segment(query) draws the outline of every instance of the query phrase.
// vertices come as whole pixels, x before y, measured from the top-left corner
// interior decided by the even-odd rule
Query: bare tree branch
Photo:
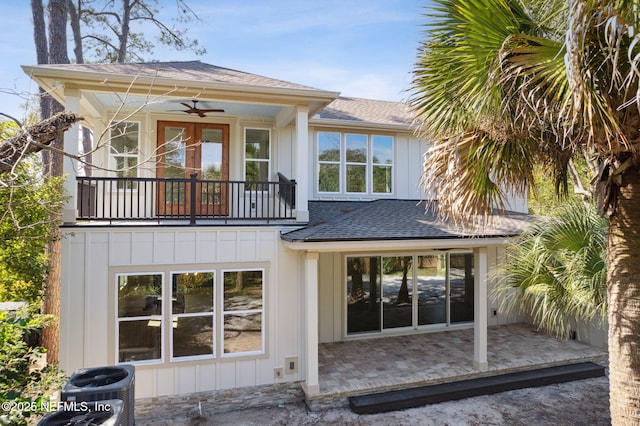
[[[68,112],[61,112],[51,117],[21,131],[15,135],[0,142],[0,173],[4,173],[10,171],[24,156],[34,152],[38,152],[45,148],[59,136],[67,130],[75,123],[84,119],[76,114]]]

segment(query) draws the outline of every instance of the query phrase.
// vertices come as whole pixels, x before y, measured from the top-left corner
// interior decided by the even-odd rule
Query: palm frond
[[[507,247],[508,262],[496,275],[498,281],[491,294],[500,301],[500,308],[510,312],[529,312],[538,326],[561,337],[566,337],[566,332],[572,321],[595,321],[601,325],[606,317],[606,221],[597,215],[596,208],[570,203],[560,210],[557,217],[543,218]]]

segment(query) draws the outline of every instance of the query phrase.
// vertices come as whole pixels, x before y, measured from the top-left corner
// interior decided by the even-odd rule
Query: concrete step
[[[359,414],[372,414],[416,407],[453,400],[457,400],[477,396],[492,394],[530,387],[534,387],[604,376],[606,368],[591,361],[550,367],[452,382],[359,396],[353,396],[349,398],[349,405],[352,411]]]

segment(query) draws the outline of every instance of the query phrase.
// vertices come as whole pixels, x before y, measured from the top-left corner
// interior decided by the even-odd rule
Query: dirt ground
[[[531,388],[433,405],[400,411],[369,415],[358,415],[347,409],[334,409],[316,412],[309,412],[303,403],[291,404],[272,408],[250,409],[219,414],[198,416],[190,418],[137,419],[136,424],[152,426],[187,425],[334,425],[422,425],[428,426],[501,425],[517,426],[522,425],[550,426],[569,425],[610,425],[608,389],[608,379],[604,377],[541,387]]]

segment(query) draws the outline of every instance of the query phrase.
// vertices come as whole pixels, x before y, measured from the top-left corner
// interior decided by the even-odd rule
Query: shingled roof
[[[491,223],[481,226],[460,228],[438,219],[433,210],[425,208],[425,204],[415,200],[378,200],[369,202],[325,201],[309,201],[310,219],[307,227],[282,234],[281,238],[286,241],[295,242],[371,241],[433,239],[486,238],[510,237],[519,235],[535,220],[535,216],[521,213],[511,212],[494,216]]]
[[[356,123],[369,123],[407,127],[411,125],[413,119],[409,111],[407,104],[400,102],[385,101],[348,97],[339,97],[322,110],[317,113],[312,119],[314,121],[330,121]]]
[[[321,90],[315,88],[272,78],[250,73],[208,64],[198,61],[176,61],[170,62],[127,63],[87,64],[69,64],[39,65],[38,67],[116,75],[140,76],[181,80],[200,82],[204,81],[263,87],[288,89]]]

